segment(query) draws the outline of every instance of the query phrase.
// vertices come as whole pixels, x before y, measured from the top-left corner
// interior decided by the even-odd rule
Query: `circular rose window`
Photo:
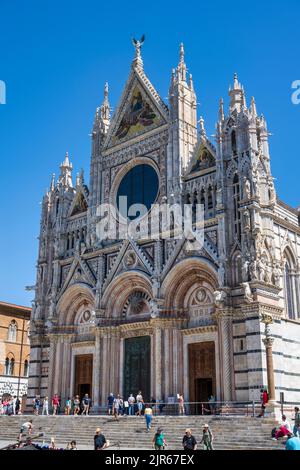
[[[130,169],[124,176],[119,185],[117,192],[116,203],[118,209],[122,217],[132,220],[144,215],[151,209],[151,205],[154,204],[158,194],[159,186],[159,181],[158,176],[154,168],[148,164],[139,164]]]

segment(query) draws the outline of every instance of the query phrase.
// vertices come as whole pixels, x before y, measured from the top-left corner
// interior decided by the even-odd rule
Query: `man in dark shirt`
[[[189,451],[198,449],[197,448],[197,442],[195,438],[192,434],[192,433],[191,429],[187,428],[185,432],[182,443],[184,450]]]
[[[105,436],[101,433],[101,429],[97,427],[96,432],[94,438],[94,450],[103,450],[109,446],[109,442],[106,440]]]

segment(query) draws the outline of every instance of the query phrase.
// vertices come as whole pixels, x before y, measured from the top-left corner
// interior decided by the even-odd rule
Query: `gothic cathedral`
[[[179,63],[172,73],[167,106],[144,73],[140,41],[135,41],[135,57],[118,107],[111,120],[107,83],[105,87],[103,104],[97,108],[93,126],[89,185],[81,172],[73,184],[72,167],[68,154],[61,165],[58,180],[53,176],[50,188],[43,197],[37,268],[37,277],[31,324],[31,358],[28,397],[60,395],[62,399],[87,393],[92,397],[94,409],[105,405],[110,392],[124,396],[141,391],[146,399],[167,400],[181,392],[189,402],[206,401],[211,394],[221,401],[259,400],[261,388],[272,384],[271,398],[278,401],[280,392],[284,392],[286,403],[300,403],[300,291],[299,287],[300,235],[298,212],[278,199],[271,174],[267,124],[263,115],[259,115],[253,97],[248,107],[244,90],[236,74],[229,90],[230,104],[227,112],[221,99],[214,143],[206,135],[203,117],[197,123],[196,98],[191,74],[187,74],[183,45],[181,45]],[[142,203],[150,210],[152,203],[204,205],[204,240],[200,250],[185,238],[111,239],[97,236],[100,204],[110,204],[119,208],[118,197],[126,195],[131,204]]]

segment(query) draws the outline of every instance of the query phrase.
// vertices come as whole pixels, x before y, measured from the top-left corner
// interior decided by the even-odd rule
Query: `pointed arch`
[[[16,320],[12,320],[9,325],[8,329],[8,333],[7,340],[11,342],[16,342],[17,340],[17,334],[18,326]]]
[[[299,280],[297,275],[296,277],[296,259],[292,250],[291,246],[286,246],[283,252],[283,262],[284,292],[285,306],[286,316],[291,319],[299,318],[298,308],[299,304]]]

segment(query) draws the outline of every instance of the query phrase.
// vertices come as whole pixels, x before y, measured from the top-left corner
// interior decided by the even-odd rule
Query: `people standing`
[[[52,399],[52,405],[53,411],[53,415],[57,415],[58,413],[59,402],[59,398],[57,394],[54,394],[54,395]]]
[[[164,450],[167,444],[166,445],[166,440],[164,434],[163,435],[163,430],[162,428],[158,428],[154,436],[152,441],[154,446],[155,450]]]
[[[181,395],[180,393],[178,397],[179,411],[179,415],[184,415],[185,413],[184,402],[184,398],[182,392]]]
[[[145,407],[144,413],[146,421],[146,424],[147,432],[149,432],[151,428],[151,425],[153,413],[151,406],[148,404],[146,404]]]
[[[210,411],[212,415],[215,414],[215,409],[216,405],[215,403],[215,399],[214,395],[211,395],[209,398],[209,405]]]
[[[20,412],[20,408],[21,402],[18,396],[16,399],[15,408],[15,409],[17,416]]]
[[[97,428],[94,437],[94,450],[103,450],[108,447],[109,447],[109,441],[107,441],[105,437],[102,433],[100,428]]]
[[[12,404],[13,414],[15,415],[17,414],[16,407],[17,402],[17,398],[15,395],[12,400]]]
[[[185,434],[183,438],[182,443],[184,450],[187,451],[196,450],[197,448],[197,442],[195,438],[192,434],[192,432],[190,428],[187,428],[185,432]]]
[[[140,417],[142,413],[144,400],[143,399],[142,393],[140,390],[138,394],[137,393],[136,399],[138,410],[138,414]]]
[[[112,410],[115,420],[118,420],[118,418],[120,410],[121,399],[119,393],[115,399],[114,397],[113,406],[113,410]]]
[[[210,429],[208,424],[205,424],[203,428],[203,432],[201,442],[199,443],[203,443],[203,446],[204,450],[213,450],[213,446],[212,443],[214,438],[212,433]]]
[[[66,401],[65,413],[66,415],[70,415],[71,411],[71,399],[69,396]]]
[[[128,400],[124,400],[123,404],[124,408],[124,414],[126,417],[129,413],[129,404]]]
[[[38,394],[33,401],[34,413],[35,415],[39,415],[39,411],[41,404],[40,397]]]
[[[115,398],[113,393],[110,393],[107,399],[108,412],[108,416],[109,415],[113,414],[113,408],[114,400]]]
[[[49,401],[47,396],[46,396],[43,401],[42,415],[44,415],[44,414],[48,416],[49,414]]]
[[[294,410],[295,413],[294,420],[295,421],[293,429],[293,433],[296,437],[300,437],[300,412],[299,407],[295,407]]]
[[[128,396],[129,411],[129,415],[134,415],[134,409],[135,399],[132,393],[131,393],[129,397]]]
[[[79,395],[76,395],[73,401],[74,405],[74,414],[75,416],[79,414],[80,412],[80,402]]]
[[[89,413],[90,408],[91,404],[91,399],[90,399],[88,394],[86,393],[82,401],[83,409],[82,414],[83,416],[85,413],[86,417]]]

